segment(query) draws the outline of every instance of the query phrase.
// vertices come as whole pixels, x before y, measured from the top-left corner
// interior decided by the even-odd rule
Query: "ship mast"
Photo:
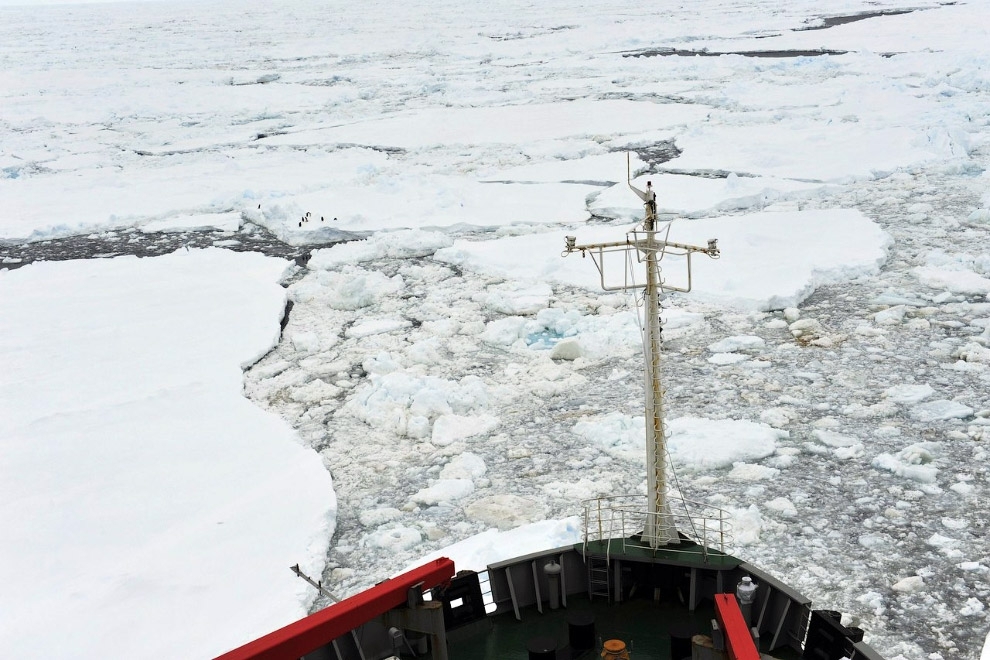
[[[642,229],[628,232],[626,241],[577,245],[575,236],[567,236],[564,255],[579,251],[585,256],[590,255],[599,271],[603,289],[612,291],[642,289],[645,301],[646,317],[642,327],[645,359],[645,404],[647,491],[647,513],[643,538],[653,549],[679,543],[679,538],[668,498],[667,475],[666,425],[664,418],[664,390],[661,377],[661,341],[662,323],[659,296],[662,291],[689,291],[691,287],[690,257],[694,253],[699,252],[718,259],[719,253],[716,240],[709,240],[706,247],[675,243],[657,237],[656,204],[642,192],[633,187],[627,171],[627,183],[645,202],[646,210]],[[646,263],[646,281],[639,285],[626,279],[622,285],[606,285],[604,256],[606,252],[635,252],[638,263]],[[687,264],[687,285],[682,287],[667,285],[661,277],[659,263],[665,255],[685,256]]]
[[[660,347],[662,327],[659,299],[659,271],[655,230],[655,217],[651,219],[648,211],[645,223],[645,247],[642,251],[646,264],[646,279],[644,295],[646,304],[646,314],[644,334],[645,382],[646,407],[645,411],[646,443],[647,491],[649,497],[647,523],[644,533],[652,548],[678,542],[677,531],[666,495],[666,444],[667,432],[664,418],[663,389],[661,378]]]

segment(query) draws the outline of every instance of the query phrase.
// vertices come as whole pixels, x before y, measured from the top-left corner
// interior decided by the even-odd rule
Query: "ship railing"
[[[589,543],[598,541],[606,543],[606,556],[611,555],[613,542],[621,542],[623,553],[629,548],[652,549],[647,538],[642,537],[644,530],[648,528],[651,516],[657,516],[646,511],[644,495],[614,495],[584,500],[584,522],[583,545],[586,553]],[[724,554],[732,542],[732,528],[728,512],[720,508],[671,495],[667,498],[672,514],[659,517],[657,526],[659,535],[669,538],[687,538],[700,547],[683,549],[674,544],[663,546],[664,552],[687,552],[696,554],[700,551],[706,561],[711,549]]]

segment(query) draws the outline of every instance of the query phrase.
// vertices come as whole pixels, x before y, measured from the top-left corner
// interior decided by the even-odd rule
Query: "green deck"
[[[550,636],[557,640],[558,648],[563,648],[568,642],[568,617],[576,613],[591,612],[595,618],[596,646],[600,649],[601,640],[620,639],[626,642],[633,658],[670,660],[671,634],[683,636],[710,630],[710,621],[714,615],[711,604],[707,603],[692,612],[683,607],[657,603],[644,599],[637,599],[617,604],[609,603],[602,597],[590,602],[586,596],[570,596],[567,609],[550,610],[545,604],[542,615],[535,607],[521,610],[522,621],[517,621],[511,612],[493,618],[491,629],[476,630],[463,638],[450,640],[448,650],[450,659],[523,660],[527,658],[527,642],[536,637]],[[593,649],[578,657],[583,659],[597,658],[600,651]]]
[[[608,556],[612,559],[641,562],[655,563],[720,570],[730,570],[738,566],[741,562],[738,558],[707,548],[707,556],[702,546],[686,540],[677,546],[654,549],[643,547],[635,547],[627,543],[624,549],[622,539],[587,542],[587,554],[593,556]],[[585,544],[576,544],[575,549],[580,553]]]
[[[566,608],[551,610],[545,601],[542,614],[535,606],[522,608],[518,621],[511,609],[465,630],[454,631],[447,640],[450,659],[523,660],[528,657],[527,643],[535,638],[550,637],[555,638],[558,649],[568,648],[568,619],[576,614],[590,613],[594,616],[596,648],[574,657],[574,660],[599,659],[602,641],[619,638],[626,643],[632,659],[679,660],[671,658],[671,637],[688,638],[696,634],[710,635],[714,611],[711,599],[701,599],[693,612],[684,603],[688,590],[686,583],[659,590],[666,597],[656,601],[648,579],[645,588],[627,593],[624,602],[616,603],[598,595],[591,600],[583,593],[568,595]],[[623,539],[576,544],[575,550],[589,557],[608,557],[610,562],[620,561],[622,566],[643,575],[687,575],[682,569],[679,574],[675,567],[702,569],[706,572],[732,571],[742,562],[738,558],[702,547],[686,540],[674,548],[653,549],[633,546],[639,540],[634,538],[623,548]]]

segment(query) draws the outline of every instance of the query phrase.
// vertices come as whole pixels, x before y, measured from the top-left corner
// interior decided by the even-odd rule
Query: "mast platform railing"
[[[605,542],[607,556],[611,554],[613,544],[621,542],[623,552],[630,548],[653,550],[648,539],[641,536],[652,516],[656,516],[660,533],[669,532],[672,538],[684,537],[701,547],[681,548],[675,544],[661,546],[658,550],[671,553],[685,552],[697,555],[699,550],[706,561],[710,550],[726,553],[726,548],[732,545],[732,528],[728,512],[713,506],[670,495],[666,498],[672,511],[671,515],[652,514],[647,511],[643,494],[606,496],[583,501],[583,517],[584,521],[583,542],[585,554],[589,543],[598,541]],[[673,522],[672,527],[668,522],[664,528],[664,520]]]

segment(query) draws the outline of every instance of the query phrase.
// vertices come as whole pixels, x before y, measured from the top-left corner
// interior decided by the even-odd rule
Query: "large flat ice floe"
[[[286,568],[296,562],[318,576],[335,523],[336,501],[330,477],[317,453],[300,445],[290,427],[275,415],[260,409],[242,396],[242,368],[267,352],[277,340],[286,293],[277,283],[288,263],[256,254],[210,250],[183,252],[152,259],[125,258],[38,264],[0,274],[0,364],[0,529],[0,574],[5,588],[0,593],[0,646],[9,657],[205,657],[217,654],[304,615],[313,592]]]
[[[447,145],[530,144],[579,136],[591,137],[607,133],[614,134],[615,126],[621,126],[624,132],[635,134],[650,130],[679,126],[703,119],[708,109],[703,106],[685,104],[584,99],[580,100],[495,107],[439,108],[387,114],[319,131],[317,135],[327,142],[420,149]],[[312,136],[276,136],[269,141],[312,144]]]
[[[735,463],[765,458],[775,453],[778,440],[788,437],[788,433],[762,423],[755,423],[742,420],[716,420],[693,417],[678,417],[668,422],[669,438],[668,448],[671,460],[677,467],[695,471],[711,470],[730,467]],[[637,460],[645,454],[645,429],[643,417],[633,417],[619,413],[611,413],[599,419],[590,419],[578,423],[573,430],[615,457]]]
[[[858,211],[839,209],[811,211],[771,211],[735,216],[673,222],[665,236],[671,241],[705,246],[709,238],[718,238],[722,255],[716,263],[703,256],[692,257],[693,297],[750,310],[780,309],[796,306],[821,286],[875,274],[886,259],[891,239],[878,225]],[[479,241],[461,239],[435,253],[435,259],[489,275],[556,282],[597,290],[602,286],[597,271],[578,255],[560,259],[566,233],[576,235],[578,245],[623,239],[616,227],[598,226]],[[627,276],[624,256],[606,255],[606,284],[614,287],[636,280]],[[684,262],[672,256],[661,261],[664,280],[677,287],[687,284]]]

